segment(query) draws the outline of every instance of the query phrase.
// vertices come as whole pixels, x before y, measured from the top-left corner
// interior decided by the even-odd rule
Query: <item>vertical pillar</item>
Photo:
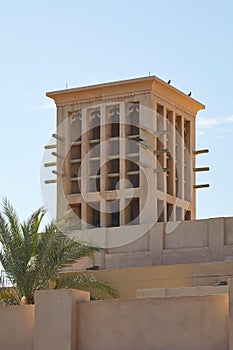
[[[184,180],[185,182],[184,170],[185,166],[184,149],[184,119],[182,115],[181,118],[181,182],[180,180],[181,186],[181,197],[184,201],[185,191],[185,187]]]
[[[34,345],[34,350],[77,350],[77,326],[78,321],[77,308],[77,302],[90,300],[90,294],[91,293],[77,290],[68,289],[66,290],[45,290],[36,292],[35,299],[35,322]]]
[[[125,189],[126,169],[125,164],[127,157],[127,142],[126,127],[127,129],[126,122],[125,111],[126,105],[123,101],[120,104],[120,140],[119,144],[120,150],[119,149],[120,155],[120,186],[119,190],[120,196],[120,224],[121,226],[125,224],[126,223],[126,219],[125,214],[126,216],[125,207],[125,202],[124,195]]]
[[[175,189],[176,183],[175,177],[176,179],[176,171],[175,173],[176,167],[176,148],[175,127],[175,113],[176,112],[172,111],[171,129],[172,137],[172,160],[173,158],[172,164],[172,168],[171,170],[173,174],[173,179],[172,177],[173,185],[173,196],[176,197],[176,193]]]
[[[108,117],[105,104],[101,104],[100,109],[100,194],[101,192],[100,200],[100,219],[101,227],[106,227],[107,225],[106,203],[106,200],[103,198],[102,194],[106,191],[106,181],[108,181],[107,175],[107,171],[108,151],[109,143],[107,140],[108,133],[109,123]]]
[[[192,170],[191,168],[192,174],[192,181],[194,186],[196,183],[196,173],[193,171],[192,171],[196,166],[196,157],[197,156],[193,155],[193,151],[196,150],[196,138],[195,134],[196,126],[196,122],[195,118],[192,118],[190,125],[190,140],[191,144],[190,151],[190,156],[192,160]],[[191,219],[194,220],[196,219],[196,190],[194,189],[192,189],[192,193],[191,214]]]
[[[157,221],[158,217],[157,218],[158,208],[158,202],[157,198],[158,196],[157,192],[158,188],[158,181],[157,174],[153,172],[155,171],[153,169],[155,169],[157,166],[157,158],[156,154],[154,154],[153,159],[152,166],[153,176],[153,180],[154,186],[153,190],[155,195],[154,202],[151,204],[154,206],[155,214],[155,221]],[[153,128],[154,132],[158,131],[157,130],[157,100],[153,94],[151,103],[152,112]],[[153,139],[152,148],[152,152],[154,153],[154,152],[157,148],[157,139],[155,136]]]
[[[88,172],[87,165],[87,154],[89,149],[88,138],[88,127],[87,122],[88,124],[87,117],[87,110],[83,108],[82,113],[82,141],[81,156],[82,160],[81,165],[81,193],[86,193],[88,184],[87,170]],[[81,213],[82,217],[82,220],[84,227],[87,226],[87,207],[86,203],[82,201],[82,209]]]
[[[69,124],[68,111],[67,107],[58,107],[57,112],[57,119],[58,125],[56,133],[63,138],[62,140],[58,139],[56,140],[57,146],[57,153],[63,157],[61,158],[55,158],[57,162],[57,170],[60,174],[65,170],[65,177],[57,176],[57,215],[58,217],[62,216],[66,211],[67,213],[68,207],[66,197],[70,190],[70,163],[68,153],[70,145],[69,128]]]
[[[152,265],[154,266],[158,265],[162,265],[163,260],[164,236],[164,226],[165,224],[161,222],[158,222],[150,229],[149,234],[149,249],[151,253],[152,257]]]
[[[232,278],[228,280],[229,294],[229,350],[233,350],[233,280]]]
[[[140,130],[140,136],[145,142],[147,148],[140,147],[140,161],[147,164],[147,166],[140,169],[140,189],[141,193],[140,200],[140,222],[141,224],[153,222],[156,216],[156,207],[151,204],[155,202],[154,177],[154,173],[153,169],[154,163],[154,156],[153,152],[154,148],[154,138],[155,122],[153,119],[154,114],[152,110],[153,106],[152,99],[150,95],[148,96],[144,96],[140,100],[140,115],[139,124],[145,128]],[[149,130],[150,132],[146,131]]]
[[[224,259],[224,218],[213,218],[208,220],[208,231],[209,245],[209,249],[210,259],[214,261],[218,256],[218,259],[221,259],[221,254],[223,259]]]

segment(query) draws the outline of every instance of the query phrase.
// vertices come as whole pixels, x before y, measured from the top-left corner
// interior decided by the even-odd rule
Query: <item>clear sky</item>
[[[26,218],[34,209],[43,204],[40,191],[40,171],[43,149],[55,127],[55,111],[49,99],[45,97],[46,91],[64,89],[67,83],[69,88],[103,82],[146,76],[150,72],[165,80],[172,79],[172,85],[185,92],[192,91],[192,96],[206,105],[206,110],[198,114],[197,148],[210,148],[210,154],[198,156],[198,165],[210,166],[212,171],[198,176],[198,183],[210,183],[211,189],[198,190],[197,218],[205,218],[219,216],[233,216],[233,189],[232,182],[233,164],[232,160],[233,148],[233,28],[232,20],[233,2],[229,0],[163,1],[137,1],[114,1],[44,0],[36,1],[0,1],[0,41],[1,45],[0,58],[0,109],[1,127],[0,148],[1,160],[0,183],[0,197],[7,196],[18,210],[21,217]]]

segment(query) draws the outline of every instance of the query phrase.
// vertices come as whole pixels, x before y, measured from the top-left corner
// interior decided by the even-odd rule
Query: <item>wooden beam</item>
[[[204,188],[208,188],[211,186],[208,184],[202,184],[198,185],[194,185],[193,188],[196,189]]]
[[[193,151],[193,154],[196,155],[207,153],[209,153],[209,150],[207,149],[203,149],[201,150],[197,150]]]
[[[75,182],[76,181],[80,181],[81,179],[81,177],[72,177],[71,176],[70,181]]]
[[[52,133],[52,137],[57,139],[61,141],[65,140],[64,139],[63,137],[54,133],[53,135]]]
[[[127,175],[138,175],[139,173],[139,171],[129,171],[128,170]]]
[[[153,153],[156,154],[168,153],[170,151],[167,149],[162,149],[160,150],[154,150]]]
[[[163,168],[159,169],[154,169],[152,170],[156,173],[164,172],[168,172],[171,170],[168,168]]]
[[[81,163],[82,159],[72,159],[71,158],[70,163],[74,164],[77,163]],[[118,157],[119,157],[119,156],[118,155]]]
[[[169,130],[161,130],[159,131],[155,131],[154,134],[155,136],[159,136],[167,134],[171,133],[170,132]]]
[[[50,184],[57,183],[57,180],[55,179],[51,180],[45,180],[44,183],[46,184]]]
[[[211,169],[208,167],[200,167],[198,168],[193,168],[193,171],[196,172],[208,171]]]
[[[57,162],[52,162],[48,163],[46,163],[45,162],[44,167],[50,167],[58,165],[57,164]]]
[[[55,144],[50,144],[52,145],[48,145],[44,146],[44,149],[52,149],[57,148],[57,145]]]
[[[64,173],[60,173],[55,170],[52,170],[52,173],[59,176],[64,176]]]
[[[52,155],[58,158],[63,159],[63,157],[56,152],[52,152]]]

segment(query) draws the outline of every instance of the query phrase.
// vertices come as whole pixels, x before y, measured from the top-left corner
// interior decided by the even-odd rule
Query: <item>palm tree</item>
[[[107,283],[88,273],[78,273],[70,277],[61,278],[59,273],[61,269],[70,265],[83,257],[90,256],[99,249],[83,243],[73,241],[58,230],[56,225],[52,222],[46,226],[42,232],[39,231],[42,220],[46,212],[43,208],[40,208],[32,214],[28,220],[20,223],[16,210],[12,206],[6,198],[3,199],[3,210],[0,214],[0,240],[1,246],[0,257],[0,261],[13,288],[2,288],[0,291],[0,302],[7,304],[21,304],[19,303],[34,304],[34,292],[42,289],[75,288],[87,290],[99,290],[107,293],[115,298],[119,293]]]

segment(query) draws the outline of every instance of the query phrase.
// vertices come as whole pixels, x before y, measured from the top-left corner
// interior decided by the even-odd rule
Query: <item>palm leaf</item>
[[[13,289],[11,288],[1,288],[0,291],[0,305],[17,305],[21,302],[20,301],[17,296],[17,295]]]
[[[95,276],[89,273],[78,273],[70,277],[63,276],[56,281],[56,288],[59,289],[75,288],[79,289],[90,290],[92,291],[97,290],[101,291],[110,295],[114,298],[118,298],[119,294],[117,290],[110,286],[108,282],[100,280]]]
[[[61,269],[70,265],[82,258],[87,256],[91,257],[94,252],[101,249],[91,246],[83,242],[77,242],[69,238],[57,229],[57,225],[53,222],[50,223],[40,232],[41,223],[46,212],[43,208],[40,208],[32,214],[29,218],[21,224],[15,210],[5,197],[3,200],[3,211],[0,215],[0,242],[2,246],[0,253],[0,261],[9,279],[14,287],[14,302],[20,303],[22,298],[29,303],[34,303],[34,294],[36,290],[51,288],[51,281],[56,281],[56,288],[66,285],[72,287],[76,287],[84,289],[92,289],[104,291],[114,297],[118,295],[116,290],[110,287],[108,283],[98,280],[95,276],[78,274],[72,279],[66,277],[66,282],[61,280],[59,276]],[[65,218],[62,225],[58,224],[60,229],[65,227],[68,233],[72,225]],[[2,300],[6,300],[9,295],[9,303],[13,301],[12,296],[8,294],[4,291]]]

